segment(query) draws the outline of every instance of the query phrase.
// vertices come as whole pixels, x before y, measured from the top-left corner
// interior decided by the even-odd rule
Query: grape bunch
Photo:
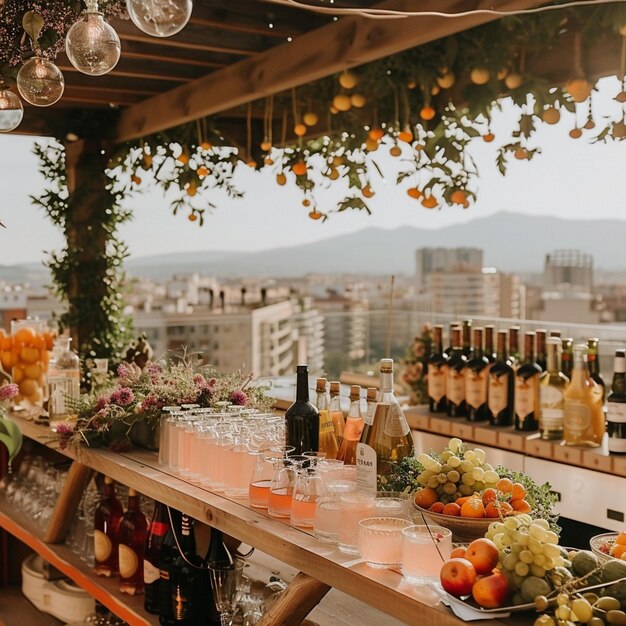
[[[534,582],[538,579],[544,579],[549,572],[566,564],[565,554],[558,544],[558,535],[550,529],[548,521],[544,519],[533,519],[527,514],[521,514],[514,517],[510,517],[501,522],[492,522],[485,536],[493,541],[500,552],[500,562],[499,566],[508,577],[514,589],[522,590],[525,580],[529,577],[534,577]],[[535,590],[550,592],[550,586],[545,589]]]
[[[479,448],[469,449],[459,438],[452,438],[444,450],[438,455],[420,454],[417,459],[425,469],[417,476],[417,482],[423,487],[433,488],[439,496],[440,501],[446,504],[454,501],[458,498],[480,492],[487,488],[493,488],[500,477],[492,466],[485,462],[486,455],[484,450]]]

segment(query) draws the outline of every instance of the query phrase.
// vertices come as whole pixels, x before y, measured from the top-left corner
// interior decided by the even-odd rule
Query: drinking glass
[[[268,505],[268,514],[273,517],[290,518],[291,512],[293,490],[299,467],[303,457],[286,457],[288,458],[278,460],[274,467],[274,474],[270,486]]]
[[[369,566],[376,568],[385,568],[397,566],[401,563],[402,557],[403,539],[402,530],[412,524],[409,520],[392,517],[375,517],[363,519],[359,523],[359,534],[358,545],[360,554]]]
[[[315,467],[306,467],[299,470],[295,483],[292,497],[291,516],[291,523],[293,526],[306,527],[313,527],[314,523],[316,503],[318,499],[325,491],[321,478]]]
[[[257,508],[267,508],[269,503],[269,497],[271,481],[271,476],[267,477],[267,469],[269,466],[268,462],[273,462],[272,458],[266,458],[265,453],[260,451],[251,452],[254,462],[254,468],[248,491],[250,506]]]
[[[213,595],[216,607],[219,612],[222,626],[231,626],[234,616],[237,604],[240,598],[241,592],[240,588],[242,572],[244,565],[242,561],[236,560],[231,564],[209,565],[212,588]]]
[[[401,570],[404,577],[408,582],[421,584],[438,579],[442,565],[450,556],[452,549],[452,534],[449,529],[434,525],[412,525],[403,529],[402,558]]]
[[[350,554],[358,554],[359,522],[363,519],[373,516],[375,512],[374,495],[361,492],[356,491],[340,494],[339,525],[338,542],[340,551]]]
[[[395,517],[403,519],[408,519],[409,495],[408,493],[392,491],[377,491],[375,502],[376,515],[382,517]]]

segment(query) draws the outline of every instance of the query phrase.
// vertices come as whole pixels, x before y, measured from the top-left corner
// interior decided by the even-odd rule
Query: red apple
[[[490,609],[504,606],[507,602],[511,594],[511,589],[507,577],[498,572],[491,575],[479,579],[474,585],[472,591],[473,598],[479,606]]]
[[[464,558],[453,558],[445,562],[440,572],[440,580],[443,587],[447,592],[454,596],[459,597],[470,594],[477,577],[476,571],[471,562]]]
[[[466,551],[464,558],[472,563],[478,575],[484,575],[491,574],[493,570],[497,565],[499,560],[499,550],[493,541],[485,538],[479,538],[470,543]]]

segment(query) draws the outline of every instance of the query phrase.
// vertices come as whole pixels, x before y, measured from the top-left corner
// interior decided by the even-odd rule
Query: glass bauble
[[[32,105],[42,107],[53,105],[62,97],[64,90],[64,78],[62,73],[54,63],[41,57],[35,57],[24,63],[17,74],[17,87],[22,98]]]
[[[114,29],[104,19],[102,14],[96,11],[86,11],[82,17],[70,27],[66,37],[66,50],[69,60],[76,69],[86,74],[96,76],[105,74],[113,69],[119,61],[121,48],[119,37]]]
[[[192,0],[127,0],[127,9],[132,22],[142,31],[152,36],[159,37],[169,37],[181,31],[189,21],[193,7]]]
[[[23,116],[23,106],[19,97],[7,88],[0,86],[0,132],[9,132],[18,127],[22,120]]]

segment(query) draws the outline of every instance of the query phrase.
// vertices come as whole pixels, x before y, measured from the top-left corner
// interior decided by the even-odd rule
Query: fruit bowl
[[[597,556],[601,563],[605,562],[612,558],[608,552],[615,542],[618,535],[615,531],[611,533],[605,533],[594,536],[590,540],[590,547],[593,553]]]
[[[493,518],[475,518],[447,515],[430,511],[419,506],[413,503],[410,513],[412,521],[417,524],[423,524],[425,517],[426,522],[442,526],[449,529],[452,533],[452,540],[456,543],[468,543],[476,539],[484,536],[487,531],[490,524],[497,520]]]

